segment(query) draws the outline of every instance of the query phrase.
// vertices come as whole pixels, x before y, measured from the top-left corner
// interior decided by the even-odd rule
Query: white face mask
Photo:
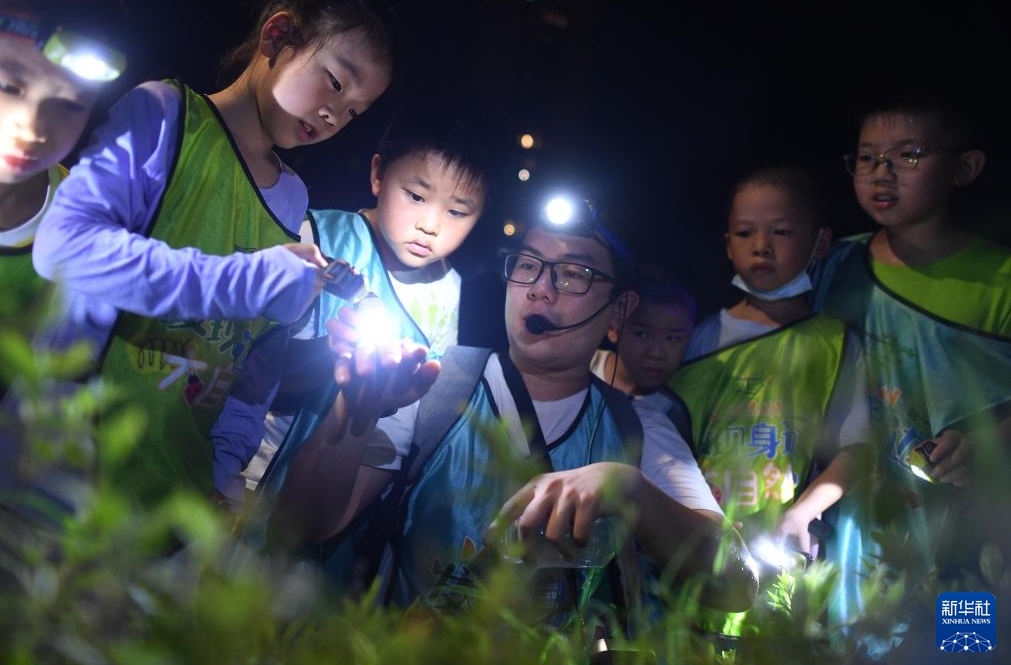
[[[753,288],[747,284],[739,274],[735,274],[732,280],[732,285],[754,297],[764,301],[776,301],[795,297],[814,289],[806,268],[789,282],[771,291],[763,291]]]
[[[817,249],[823,230],[819,230],[810,256],[806,266],[800,273],[788,282],[771,291],[762,291],[749,286],[739,274],[735,274],[731,282],[733,286],[760,300],[767,301],[777,301],[795,297],[812,290],[813,286],[808,270],[814,258],[814,253]]]

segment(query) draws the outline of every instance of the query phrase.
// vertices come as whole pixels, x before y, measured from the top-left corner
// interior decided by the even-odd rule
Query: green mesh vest
[[[683,398],[691,414],[696,453],[708,482],[722,494],[721,507],[735,521],[790,501],[810,471],[814,449],[821,432],[829,400],[839,372],[845,335],[842,322],[822,316],[813,316],[761,336],[716,351],[681,366],[670,385]]]
[[[3,286],[3,294],[0,294],[0,320],[4,325],[25,326],[18,330],[26,335],[31,334],[33,325],[44,312],[51,292],[50,283],[35,272],[32,260],[32,241],[24,245],[15,247],[0,247],[0,282]],[[44,208],[50,204],[55,186],[67,176],[67,169],[58,165],[51,168],[49,173],[50,191],[44,204]]]
[[[771,533],[782,510],[791,502],[808,480],[831,395],[839,374],[846,330],[839,320],[817,315],[716,351],[681,366],[669,385],[683,398],[691,413],[697,458],[707,480],[728,517],[743,524],[740,531],[749,545],[758,535]],[[731,636],[746,634],[745,621],[747,613],[724,613],[701,608],[701,625],[708,630]],[[766,580],[757,602],[765,602]]]
[[[119,390],[129,404],[142,407],[147,420],[142,439],[124,463],[108,464],[104,458],[101,467],[107,481],[146,504],[152,504],[176,489],[192,489],[208,495],[212,488],[212,450],[207,436],[254,341],[273,325],[265,319],[246,320],[163,321],[124,312],[119,315],[101,370],[103,381]],[[238,251],[251,252],[294,240],[268,209],[210,101],[182,85],[184,103],[182,129],[175,164],[149,235],[175,248],[194,247],[210,255],[227,255]],[[112,431],[100,426],[100,455]]]

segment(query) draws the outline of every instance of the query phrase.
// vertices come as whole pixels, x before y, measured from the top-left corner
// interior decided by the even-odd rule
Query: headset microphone
[[[563,326],[557,326],[544,316],[540,314],[532,314],[525,319],[525,325],[528,332],[534,335],[540,335],[549,332],[562,331],[582,326],[598,316],[615,300],[610,297],[606,303],[592,314],[582,320],[575,323]]]
[[[558,328],[545,317],[539,314],[535,314],[525,318],[525,325],[528,332],[535,335],[539,335],[552,330],[557,330]]]

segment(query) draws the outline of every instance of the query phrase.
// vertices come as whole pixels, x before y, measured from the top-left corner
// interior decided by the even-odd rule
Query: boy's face
[[[0,37],[0,183],[15,184],[26,181],[60,162],[75,146],[86,126],[97,97],[98,88],[84,82],[50,61],[31,45],[10,37]]]
[[[535,367],[550,371],[589,371],[590,359],[606,333],[614,312],[614,305],[608,306],[614,283],[594,277],[586,294],[578,295],[559,291],[552,283],[551,268],[545,264],[541,273],[533,284],[507,282],[505,308],[506,329],[511,351],[518,365],[522,359],[526,368]],[[535,228],[529,231],[519,252],[546,261],[572,263],[595,269],[612,277],[614,273],[609,251],[598,242],[590,238]],[[558,327],[576,324],[573,328],[533,334],[526,327],[526,319],[532,315],[539,315]]]
[[[870,174],[853,175],[854,190],[859,204],[877,223],[887,228],[906,227],[923,223],[942,222],[947,213],[948,198],[955,183],[958,155],[943,138],[937,122],[928,116],[918,116],[899,114],[883,114],[869,117],[863,124],[858,141],[858,154],[876,157],[887,151],[897,148],[919,148],[925,151],[912,170],[878,163]],[[895,159],[900,151],[896,150],[887,156]]]
[[[694,324],[693,314],[685,308],[669,304],[639,303],[629,318],[618,340],[617,351],[619,362],[618,372],[641,393],[649,393],[655,391],[668,381],[680,365]]]
[[[385,166],[378,155],[373,157],[371,172],[372,191],[377,200],[374,216],[375,229],[385,240],[384,259],[392,262],[388,267],[393,270],[418,269],[449,256],[460,246],[474,227],[483,211],[485,192],[483,184],[464,179],[458,169],[445,166],[442,155],[435,153],[410,153]]]
[[[261,39],[261,54],[269,58],[270,64],[264,66],[262,78],[257,85],[257,103],[262,125],[271,142],[280,149],[318,143],[333,136],[357,116],[365,112],[386,89],[391,81],[390,67],[375,59],[372,48],[358,28],[329,37],[320,45],[308,43],[295,50],[288,45],[294,30],[287,12],[280,12],[265,23]]]
[[[727,252],[735,270],[750,287],[764,291],[771,291],[787,283],[806,269],[814,252],[818,238],[817,224],[792,201],[788,193],[781,188],[768,185],[753,185],[745,188],[735,195],[730,212],[728,232],[726,236]]]

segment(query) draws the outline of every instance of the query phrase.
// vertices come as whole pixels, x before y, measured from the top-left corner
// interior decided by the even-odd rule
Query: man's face
[[[589,289],[585,294],[579,295],[559,291],[552,282],[552,269],[545,264],[542,272],[533,284],[507,283],[505,308],[506,328],[511,350],[518,363],[525,361],[527,365],[545,369],[589,368],[589,360],[607,332],[613,309],[611,294],[614,284],[604,278],[594,277]],[[536,229],[529,232],[519,252],[544,261],[579,264],[613,277],[614,269],[607,249],[593,239]],[[572,328],[535,334],[526,329],[526,319],[536,314],[558,327],[579,324]]]
[[[25,181],[59,163],[75,146],[86,126],[97,97],[98,88],[75,77],[66,70],[52,63],[38,50],[28,43],[9,37],[0,37],[0,183],[15,184]]]

